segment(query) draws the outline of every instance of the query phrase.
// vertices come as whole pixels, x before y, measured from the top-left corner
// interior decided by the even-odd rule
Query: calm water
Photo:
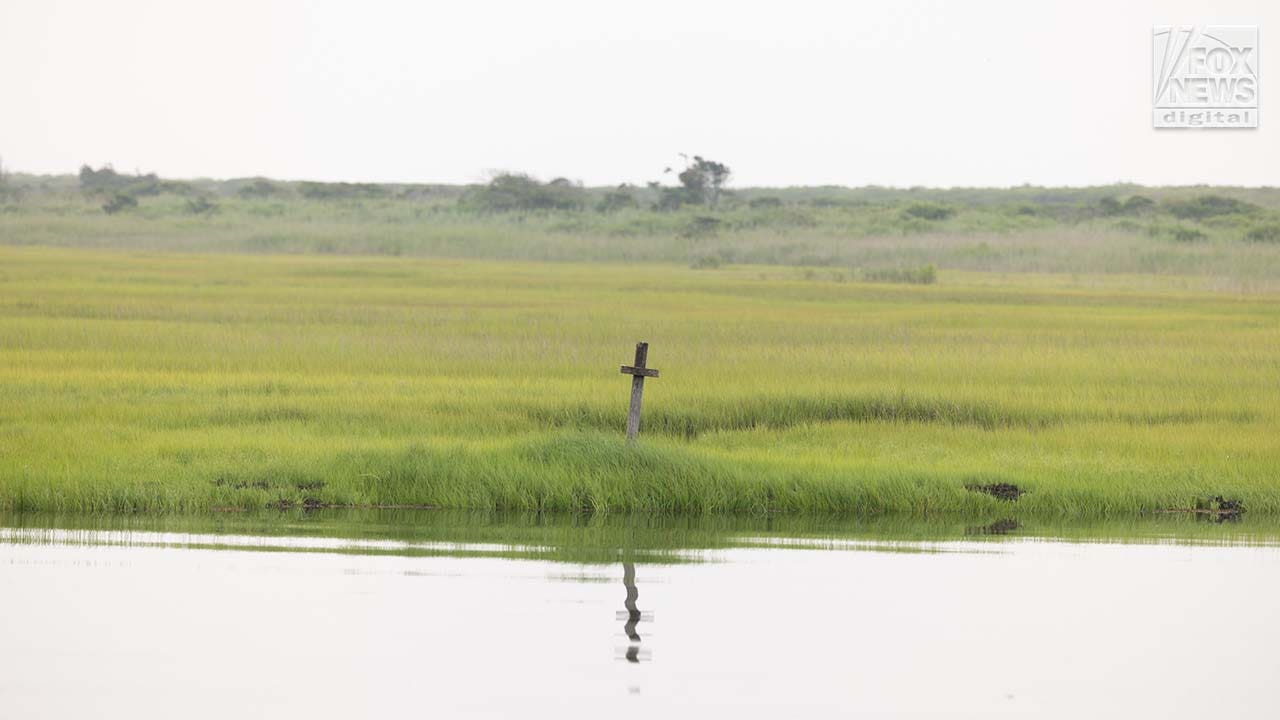
[[[369,514],[158,521],[1,516],[0,717],[838,717],[1276,717],[1280,712],[1280,533],[1241,522],[1228,527],[1188,522],[1047,528],[951,524],[731,521],[600,520]]]

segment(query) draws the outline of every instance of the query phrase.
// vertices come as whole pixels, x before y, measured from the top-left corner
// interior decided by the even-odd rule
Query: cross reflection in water
[[[626,597],[624,602],[625,612],[618,614],[620,619],[625,619],[624,631],[630,643],[625,652],[624,657],[628,662],[635,663],[649,659],[648,653],[642,652],[640,644],[641,637],[636,628],[642,619],[642,614],[637,605],[638,593],[634,563],[623,561],[623,581],[626,591]]]

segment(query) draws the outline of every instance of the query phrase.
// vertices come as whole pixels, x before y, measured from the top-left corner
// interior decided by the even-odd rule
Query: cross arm
[[[639,367],[627,366],[623,365],[620,369],[621,374],[627,374],[635,376],[652,377],[658,377],[660,372],[656,369]]]

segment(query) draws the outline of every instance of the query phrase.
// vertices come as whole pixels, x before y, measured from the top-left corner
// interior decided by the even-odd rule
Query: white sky
[[[1280,37],[1278,0],[891,0],[827,2],[614,2],[610,0],[283,2],[220,0],[216,2],[0,0],[0,157],[16,171],[67,173],[86,162],[177,177],[263,176],[358,181],[471,182],[498,168],[605,184],[654,180],[683,151],[729,163],[737,185],[1074,185],[1107,183],[1280,185],[1280,69],[1269,31]],[[1262,124],[1258,130],[1152,130],[1151,125],[1151,26],[1156,23],[1259,24]]]

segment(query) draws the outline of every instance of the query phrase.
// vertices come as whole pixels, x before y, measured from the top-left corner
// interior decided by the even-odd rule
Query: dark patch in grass
[[[327,503],[314,498],[305,498],[300,501],[283,498],[269,504],[270,509],[285,510],[301,509],[306,511],[335,509],[344,510],[439,510],[440,506],[429,504],[361,504]],[[226,507],[212,507],[212,511],[235,512],[244,512],[244,508]]]
[[[1015,485],[1010,483],[997,482],[983,484],[971,483],[965,485],[966,490],[987,494],[998,499],[1008,501],[1015,501],[1025,492]]]
[[[276,473],[269,472],[255,473],[248,477],[238,477],[234,474],[220,474],[211,481],[212,486],[223,488],[229,488],[235,490],[269,490],[286,487],[291,487],[301,492],[313,492],[324,488],[326,484],[323,480],[316,479],[296,471],[287,470]]]
[[[1020,522],[1015,519],[1010,518],[997,521],[984,526],[976,526],[965,528],[965,535],[1006,535],[1019,529],[1021,526]]]
[[[878,282],[908,284],[932,284],[936,282],[937,272],[935,265],[929,264],[919,267],[913,267],[867,270],[863,272],[862,279],[869,282]]]
[[[289,498],[282,498],[272,503],[271,507],[280,510],[286,510],[298,508],[306,510],[326,509],[336,507],[332,505],[315,498],[310,497],[306,497],[300,500],[296,500]]]
[[[1213,497],[1197,499],[1192,507],[1184,508],[1168,508],[1161,511],[1167,513],[1187,513],[1212,519],[1216,522],[1221,522],[1238,520],[1245,511],[1244,503],[1237,499],[1228,499],[1219,494]]]
[[[1244,512],[1244,507],[1242,501],[1231,499],[1226,499],[1222,496],[1218,494],[1212,501],[1216,508],[1221,513],[1231,513],[1238,514]]]
[[[271,485],[267,480],[261,479],[251,481],[243,479],[237,479],[224,476],[219,476],[211,482],[216,487],[229,487],[236,490],[251,489],[265,490],[270,489]]]

